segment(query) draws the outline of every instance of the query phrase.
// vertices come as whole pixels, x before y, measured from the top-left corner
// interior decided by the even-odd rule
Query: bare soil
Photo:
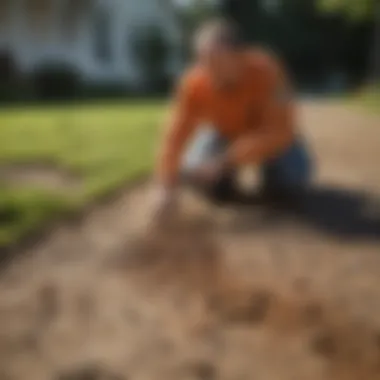
[[[221,208],[209,205],[189,194],[186,198],[183,215],[174,224],[152,228],[148,225],[150,188],[147,184],[91,211],[83,220],[59,227],[42,241],[20,252],[19,258],[8,265],[0,279],[0,380],[93,380],[97,379],[172,380],[335,379],[380,379],[380,159],[380,117],[326,103],[303,103],[301,111],[302,123],[319,165],[315,187],[302,202],[301,211],[271,210],[263,207],[244,205]]]
[[[0,165],[0,183],[4,183],[8,185],[17,186],[23,186],[39,188],[59,192],[68,191],[76,191],[80,188],[81,182],[78,175],[76,176],[68,171],[55,165],[39,163],[14,163]]]

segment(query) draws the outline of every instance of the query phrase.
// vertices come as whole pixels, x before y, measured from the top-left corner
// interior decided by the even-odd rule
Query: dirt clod
[[[254,324],[263,322],[268,314],[273,298],[272,294],[266,291],[256,291],[251,294],[245,300],[239,301],[235,305],[232,299],[231,305],[225,305],[222,314],[222,318],[226,321],[231,323]]]
[[[190,374],[194,379],[195,380],[217,380],[217,369],[213,363],[206,361],[199,361],[201,362],[194,363],[190,365],[189,366],[188,370]]]
[[[59,312],[59,293],[58,288],[51,284],[46,284],[40,288],[38,295],[39,301],[39,317],[41,324],[45,325],[53,320]]]
[[[312,337],[311,346],[313,351],[319,355],[323,356],[323,357],[331,359],[337,352],[337,348],[336,343],[334,338],[330,333],[326,332],[322,332],[318,334],[313,338]]]
[[[87,366],[89,367],[78,368],[67,371],[62,373],[57,376],[57,380],[101,380],[101,378],[102,374],[100,369],[96,367],[92,366]]]
[[[58,374],[55,380],[127,380],[127,378],[121,375],[112,373],[98,365],[94,364],[90,364],[82,367],[72,369],[67,371],[63,371],[62,373]]]
[[[318,303],[314,302],[310,302],[303,306],[303,314],[304,320],[307,325],[312,326],[316,325],[322,321],[323,317],[323,310],[322,306]]]

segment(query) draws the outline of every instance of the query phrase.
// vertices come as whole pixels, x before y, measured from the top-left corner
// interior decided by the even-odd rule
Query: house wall
[[[159,4],[159,0],[87,0],[86,9],[78,15],[78,22],[74,31],[69,38],[65,32],[64,15],[67,0],[50,0],[49,8],[43,24],[36,31],[31,24],[31,16],[28,9],[27,0],[8,0],[8,5],[6,21],[0,25],[0,50],[8,49],[12,53],[20,70],[24,72],[29,72],[41,65],[50,61],[67,63],[78,69],[86,80],[96,82],[113,82],[138,83],[141,79],[138,67],[134,61],[131,49],[131,44],[135,28],[154,22],[161,24],[173,46],[178,45],[178,33],[173,19]],[[105,56],[98,56],[96,49],[97,38],[96,23],[98,17],[103,17],[106,52]],[[171,63],[172,70],[178,68],[178,62],[174,48]]]

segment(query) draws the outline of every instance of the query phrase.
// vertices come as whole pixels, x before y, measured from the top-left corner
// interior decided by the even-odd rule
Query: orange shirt
[[[200,124],[206,122],[218,130],[221,135],[231,141],[231,149],[227,153],[236,164],[241,164],[251,162],[256,163],[276,155],[291,142],[293,135],[293,110],[287,78],[280,64],[273,58],[261,51],[252,50],[243,55],[241,79],[234,87],[227,89],[220,88],[212,81],[212,77],[202,67],[194,66],[187,71],[180,82],[176,95],[172,111],[159,162],[159,175],[164,182],[171,183],[175,181],[183,151],[189,138]]]

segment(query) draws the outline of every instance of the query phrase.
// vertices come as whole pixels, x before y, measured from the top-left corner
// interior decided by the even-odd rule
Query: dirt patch
[[[380,377],[380,369],[378,365],[379,355],[376,330],[333,303],[310,291],[304,279],[294,279],[293,284],[283,283],[280,289],[273,284],[259,284],[254,281],[241,278],[230,269],[223,251],[216,241],[212,239],[211,224],[199,219],[186,217],[178,220],[167,231],[161,227],[140,238],[128,247],[128,254],[124,256],[125,261],[117,261],[116,270],[122,272],[124,277],[135,284],[134,291],[144,297],[148,296],[153,304],[162,297],[173,303],[173,290],[181,300],[176,306],[184,305],[186,312],[179,319],[184,322],[189,309],[198,309],[198,314],[182,326],[189,342],[196,336],[201,342],[210,339],[209,334],[216,329],[221,333],[243,330],[248,334],[259,329],[266,331],[281,344],[285,336],[289,341],[302,336],[304,340],[303,352],[316,360],[322,360],[326,378],[337,379],[343,378],[358,379],[363,376],[368,379]],[[200,367],[207,368],[207,375],[200,375],[194,378],[218,378],[214,363],[219,361],[215,358]],[[240,352],[241,358],[250,354],[246,352]],[[230,361],[227,353],[225,360]],[[224,347],[227,352],[230,348]]]
[[[150,194],[148,185],[94,209],[74,225],[60,226],[43,240],[25,250],[0,277],[0,378],[18,380],[92,379],[239,380],[249,379],[372,380],[380,378],[380,303],[378,214],[366,212],[366,192],[380,194],[380,178],[370,174],[378,172],[380,132],[371,118],[334,107],[317,104],[305,105],[305,127],[321,163],[315,193],[307,200],[305,214],[285,213],[248,206],[204,209],[197,199],[186,201],[188,209],[177,223],[146,231]],[[340,170],[341,166],[350,167],[349,173]]]
[[[81,185],[81,181],[79,177],[67,170],[54,165],[34,163],[29,163],[25,164],[4,164],[0,165],[0,182],[14,186],[40,188],[58,192],[70,190],[71,191],[78,190]]]

